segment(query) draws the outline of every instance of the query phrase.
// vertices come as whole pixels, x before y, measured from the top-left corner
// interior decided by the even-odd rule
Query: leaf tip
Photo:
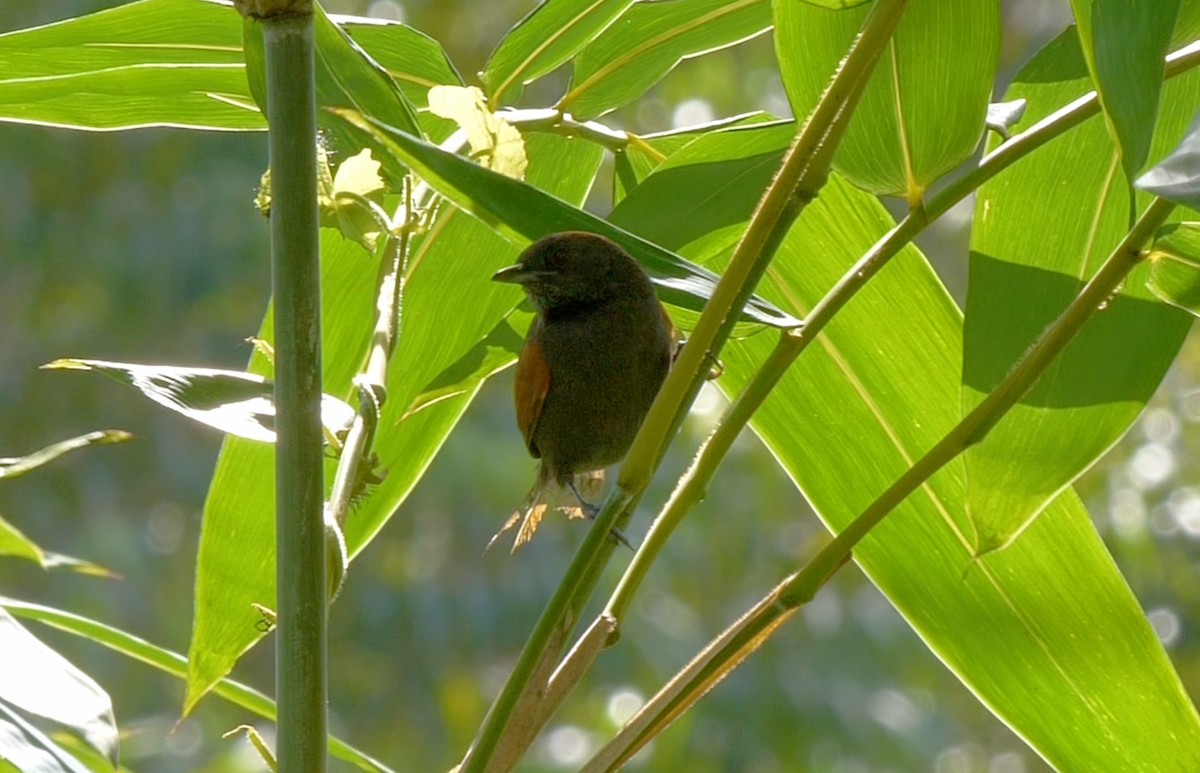
[[[89,370],[93,369],[86,361],[69,358],[60,358],[39,366],[39,369],[62,369]]]

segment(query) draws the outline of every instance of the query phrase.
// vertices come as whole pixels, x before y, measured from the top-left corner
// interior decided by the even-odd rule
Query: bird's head
[[[491,277],[495,281],[515,283],[521,285],[538,312],[578,305],[595,304],[630,296],[639,298],[653,295],[653,288],[644,271],[619,245],[607,238],[593,233],[570,231],[547,236],[529,246],[514,265],[499,270]]]

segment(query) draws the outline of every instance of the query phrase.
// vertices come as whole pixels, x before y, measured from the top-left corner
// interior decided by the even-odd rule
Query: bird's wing
[[[675,327],[671,318],[665,307],[660,303],[659,308],[667,330],[670,343],[670,364],[673,365],[684,340],[679,330]]]
[[[517,423],[531,455],[538,459],[541,455],[533,439],[537,423],[540,417],[544,401],[550,385],[550,372],[544,356],[531,329],[518,360],[515,379],[515,399]]]

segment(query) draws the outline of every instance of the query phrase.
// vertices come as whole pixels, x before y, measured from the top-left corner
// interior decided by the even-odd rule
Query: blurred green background
[[[0,593],[87,614],[181,652],[188,647],[195,552],[204,496],[221,437],[96,375],[37,370],[58,356],[241,368],[250,354],[243,339],[257,331],[269,289],[266,227],[250,202],[266,159],[265,135],[158,130],[94,133],[0,124],[0,456],[24,454],[70,435],[110,426],[135,432],[138,442],[90,450],[0,487],[0,513],[44,547],[100,563],[122,579],[96,579],[0,559]],[[551,521],[519,556],[482,548],[526,491],[534,473],[514,427],[508,372],[487,385],[411,498],[354,567],[331,614],[330,687],[333,728],[343,737],[399,770],[446,770],[461,756],[582,533],[578,525]],[[843,570],[801,615],[630,765],[630,769],[709,771],[914,771],[1016,773],[1046,766],[951,677],[857,570]],[[824,531],[761,444],[748,435],[736,446],[701,507],[681,528],[653,574],[622,635],[536,745],[526,770],[572,770],[699,647],[808,555]],[[1193,339],[1140,422],[1078,488],[1193,694],[1200,688],[1200,467],[1200,345]],[[113,697],[128,768],[154,772],[263,770],[247,744],[219,734],[253,718],[210,698],[177,726],[183,684],[85,642],[35,626],[36,633],[101,682]],[[684,63],[645,99],[604,119],[610,125],[646,133],[756,109],[787,115],[768,35],[734,49]],[[535,4],[529,0],[346,0],[326,4],[333,11],[402,19],[440,40],[469,83],[502,33]],[[1005,73],[1069,21],[1068,2],[1006,1]],[[715,391],[704,394],[628,532],[639,539],[721,406]],[[953,212],[920,242],[961,301],[968,208]],[[0,3],[0,32],[27,27],[114,5],[93,0],[61,0],[55,3]],[[263,645],[246,658],[234,676],[271,692],[272,648]],[[523,105],[547,105],[566,81],[565,73],[526,91]],[[609,193],[598,186],[590,206],[603,214]]]

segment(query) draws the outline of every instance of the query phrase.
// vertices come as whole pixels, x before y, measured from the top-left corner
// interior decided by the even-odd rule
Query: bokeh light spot
[[[614,725],[623,726],[645,703],[644,696],[638,691],[630,687],[623,687],[614,691],[607,700],[606,712],[609,719]]]
[[[1177,611],[1167,607],[1160,607],[1149,611],[1147,616],[1150,623],[1163,646],[1169,648],[1179,641],[1182,629],[1182,623]]]

